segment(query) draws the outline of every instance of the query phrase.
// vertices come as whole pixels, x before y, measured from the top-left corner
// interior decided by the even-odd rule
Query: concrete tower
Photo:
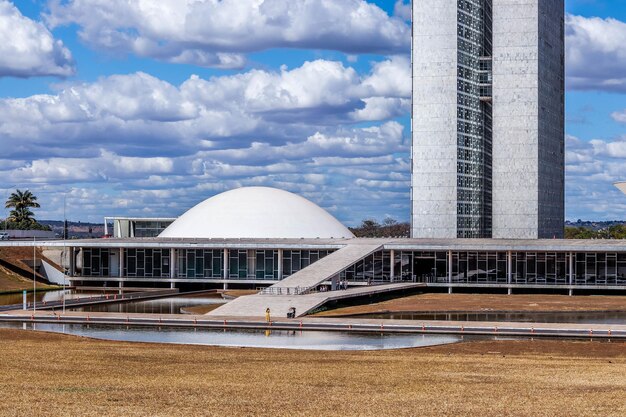
[[[564,0],[413,0],[413,109],[412,190],[412,236],[418,238],[543,238],[562,237],[564,217]]]

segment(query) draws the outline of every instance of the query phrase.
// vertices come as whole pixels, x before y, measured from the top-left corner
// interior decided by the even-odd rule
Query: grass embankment
[[[33,287],[33,270],[31,264],[24,261],[30,261],[33,257],[32,248],[12,247],[0,248],[0,294],[9,294],[19,292],[23,290],[32,291]],[[45,277],[38,273],[36,274],[38,282],[36,284],[37,290],[44,290],[57,289],[58,287],[40,282],[38,281],[45,281]],[[52,265],[56,265],[53,262],[43,256],[41,250],[37,249],[37,259],[44,259]]]
[[[107,415],[134,416],[219,415],[238,416],[261,415],[282,416],[305,415],[325,416],[368,415],[479,415],[483,416],[526,415],[572,416],[581,415],[624,416],[626,411],[623,395],[626,390],[626,345],[622,343],[539,341],[487,341],[419,349],[371,352],[330,352],[221,348],[99,341],[63,335],[0,329],[0,390],[4,399],[0,404],[0,415]]]
[[[0,295],[6,294],[21,293],[23,289],[32,292],[33,290],[33,283],[32,279],[27,279],[17,274],[16,274],[0,265]],[[42,291],[49,290],[58,289],[57,286],[50,285],[37,282],[36,287],[37,291],[44,290]]]
[[[478,294],[448,294],[430,293],[399,298],[371,304],[340,308],[326,311],[316,314],[318,316],[340,316],[375,313],[398,312],[435,312],[500,311],[521,311],[528,312],[532,311],[559,312],[594,311],[626,311],[626,297],[620,296],[578,296],[550,295],[500,295]]]

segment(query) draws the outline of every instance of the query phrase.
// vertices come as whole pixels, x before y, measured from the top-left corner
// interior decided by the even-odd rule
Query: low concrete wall
[[[6,232],[11,239],[25,239],[30,238],[49,239],[57,237],[53,231],[31,230],[0,230],[2,232]]]

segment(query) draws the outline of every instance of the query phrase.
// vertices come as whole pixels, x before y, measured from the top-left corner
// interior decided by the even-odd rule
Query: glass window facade
[[[509,253],[502,251],[424,251],[402,250],[392,250],[380,250],[349,266],[339,274],[341,279],[351,282],[372,283],[390,282],[393,274],[394,281],[406,281],[431,283],[474,284],[552,285],[597,286],[626,286],[626,253],[610,252],[572,252],[516,251]],[[281,264],[278,250],[244,249],[228,251],[228,279],[278,281],[282,269],[283,278],[287,277],[328,255],[334,250],[284,250]],[[224,275],[224,249],[176,249],[176,278],[202,279],[222,279]],[[170,249],[141,249],[124,249],[124,263],[123,276],[142,278],[169,278],[171,260]],[[86,277],[117,277],[116,265],[117,249],[97,248],[81,248],[82,266],[76,273]]]
[[[507,283],[507,252],[453,252],[452,257],[452,282],[465,283],[498,283],[500,284]]]
[[[462,238],[487,238],[492,236],[492,103],[491,97],[492,75],[491,67],[492,47],[492,0],[458,0],[457,15],[457,33],[458,53],[457,76],[457,237]]]
[[[109,249],[103,248],[82,248],[82,258],[83,262],[82,267],[82,276],[92,276],[103,277],[110,276],[110,253]]]
[[[223,264],[223,250],[211,250],[203,249],[193,250],[183,249],[177,251],[176,277],[181,278],[212,278],[217,279],[222,278]]]
[[[169,277],[170,271],[170,253],[169,249],[128,249],[124,251],[124,276],[133,277],[160,277],[162,278]]]
[[[138,238],[149,237],[156,237],[169,226],[173,222],[169,221],[141,221],[137,220],[139,221],[134,221],[134,236]]]
[[[277,250],[255,250],[255,279],[262,279],[277,280],[279,277],[279,259]]]
[[[308,266],[332,252],[332,250],[284,250],[283,253],[282,265],[283,269],[283,277],[285,278]]]
[[[352,282],[365,281],[370,283],[373,282],[379,282],[390,281],[391,273],[391,264],[390,251],[379,251],[370,255],[348,268],[340,274],[340,279]]]
[[[394,280],[399,281],[436,282],[446,282],[447,278],[447,252],[413,251],[395,251],[394,258]]]
[[[228,277],[232,279],[255,279],[255,263],[256,255],[254,250],[229,250],[228,255],[229,264],[228,267]]]

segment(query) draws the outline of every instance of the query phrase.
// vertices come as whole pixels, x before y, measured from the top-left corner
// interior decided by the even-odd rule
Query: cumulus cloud
[[[50,11],[46,19],[51,27],[70,24],[78,24],[80,38],[91,47],[116,53],[129,53],[170,62],[221,68],[241,68],[245,63],[245,53],[273,48],[303,48],[336,50],[348,53],[404,53],[409,49],[410,29],[402,19],[389,16],[377,6],[361,0],[165,0],[156,2],[151,0],[71,0],[64,2],[53,0],[49,6]]]
[[[590,89],[610,91],[626,92],[626,51],[624,47],[626,43],[626,23],[613,18],[583,17],[584,16],[567,15],[566,20],[566,43],[567,75],[568,87],[572,89],[590,90]]]
[[[626,211],[626,197],[613,186],[614,182],[626,180],[624,172],[624,158],[626,158],[626,137],[617,138],[612,140],[600,139],[586,141],[568,135],[566,145],[566,205],[567,209],[566,218],[574,220],[581,218],[589,218],[590,214],[594,219],[614,220],[623,218]]]
[[[332,210],[347,223],[356,223],[380,210],[404,220],[408,215],[410,141],[403,125],[393,119],[408,114],[410,91],[400,79],[390,83],[381,74],[388,71],[410,85],[407,59],[393,57],[373,64],[369,73],[361,74],[339,62],[320,60],[305,63],[293,69],[283,68],[277,71],[255,70],[205,79],[194,75],[177,86],[145,73],[108,76],[90,83],[66,83],[57,93],[14,99],[0,99],[0,137],[0,158],[10,158],[11,162],[0,160],[0,175],[6,183],[48,192],[42,196],[44,202],[69,186],[77,196],[99,189],[102,204],[90,207],[88,202],[74,201],[83,207],[82,219],[98,219],[104,214],[153,215],[177,215],[201,200],[224,190],[244,185],[265,185],[281,187],[305,196]],[[55,214],[42,210],[40,215],[56,218]]]
[[[267,143],[254,143],[243,149],[199,151],[191,155],[172,157],[126,157],[101,149],[96,157],[89,158],[57,157],[36,160],[7,171],[4,176],[10,183],[25,184],[37,187],[40,182],[54,196],[53,190],[71,186],[73,193],[84,194],[90,190],[102,189],[98,198],[105,206],[93,205],[80,201],[82,215],[94,213],[96,220],[104,209],[111,213],[144,214],[177,215],[201,200],[222,191],[245,185],[268,185],[282,188],[301,194],[331,209],[344,220],[350,223],[357,223],[363,218],[370,216],[377,202],[384,207],[386,213],[393,212],[401,219],[408,206],[409,174],[408,151],[409,145],[402,126],[395,122],[390,122],[377,126],[365,128],[338,129],[333,133],[315,133],[299,144],[271,145]],[[386,199],[407,202],[404,206],[389,209]]]
[[[622,110],[624,111],[614,112],[611,115],[611,117],[617,122],[626,124],[626,110]]]
[[[70,146],[78,156],[92,156],[101,144],[121,155],[145,155],[152,156],[189,154],[201,149],[232,148],[244,147],[254,141],[281,143],[302,141],[320,127],[365,121],[382,121],[408,113],[410,90],[400,84],[410,84],[405,60],[395,58],[374,65],[370,74],[361,76],[352,68],[337,62],[320,60],[306,63],[291,70],[284,68],[278,72],[254,70],[239,74],[205,79],[193,75],[178,87],[145,73],[109,76],[92,83],[67,84],[58,94],[38,95],[25,98],[0,100],[0,134],[8,140],[0,142],[0,150],[5,157],[22,158],[32,155],[62,156]],[[380,72],[392,72],[399,78],[390,84],[380,76]]]
[[[0,0],[0,76],[26,77],[41,76],[58,76],[63,77],[71,75],[75,72],[74,65],[70,51],[64,46],[62,41],[55,39],[48,29],[40,23],[34,21],[24,16],[20,12],[13,4],[6,0]]]
[[[411,14],[412,13],[410,1],[406,4],[404,0],[396,0],[395,4],[394,5],[394,15],[399,17],[405,20],[411,20],[412,17]]]

